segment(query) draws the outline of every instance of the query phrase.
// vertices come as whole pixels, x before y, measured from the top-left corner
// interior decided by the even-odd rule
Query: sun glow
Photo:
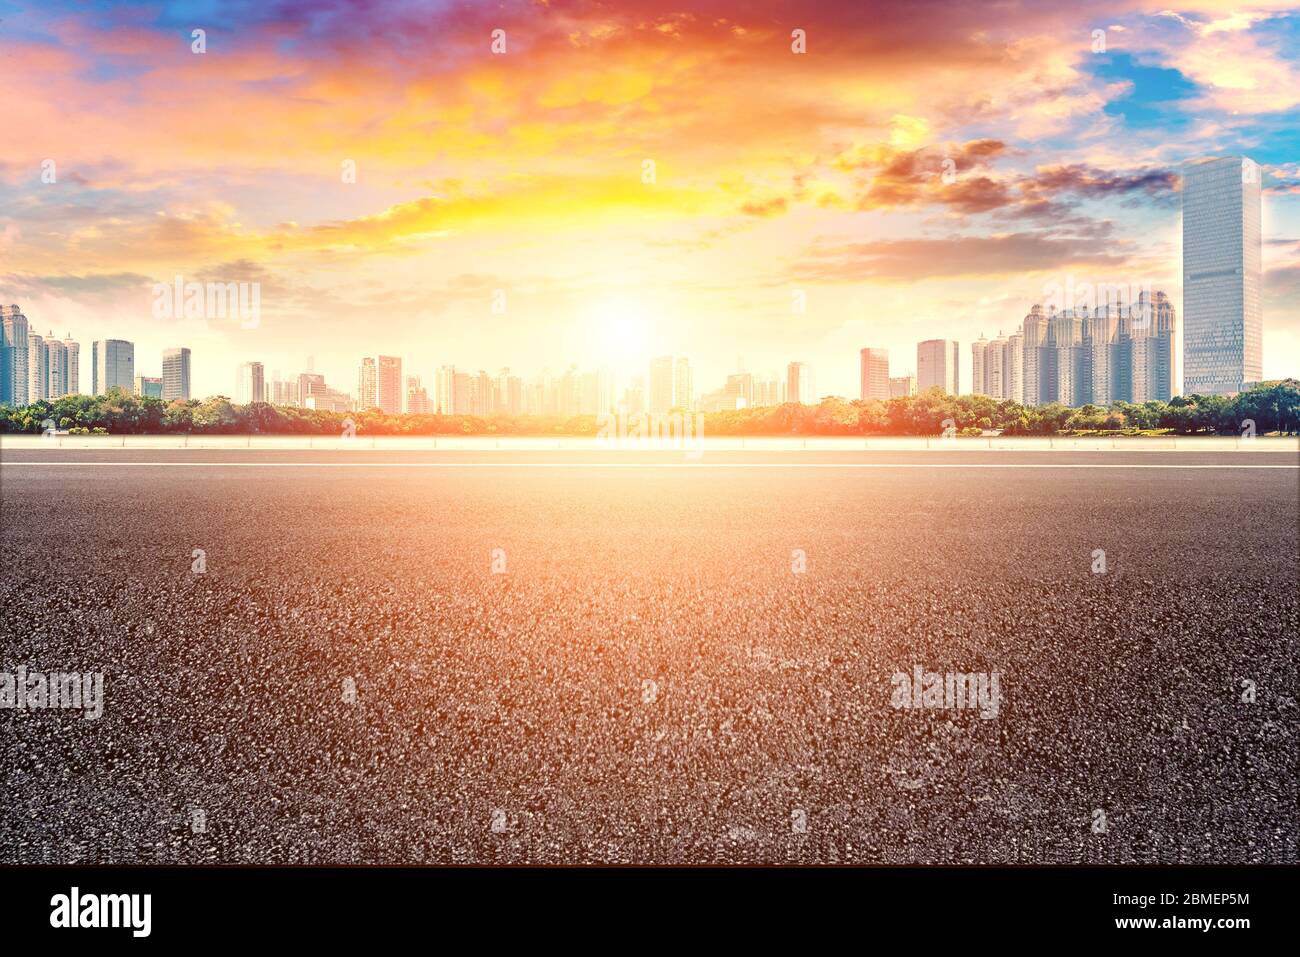
[[[647,309],[641,304],[625,300],[609,300],[595,306],[588,319],[589,339],[593,357],[603,364],[625,371],[636,371],[644,366],[651,347],[651,324]]]

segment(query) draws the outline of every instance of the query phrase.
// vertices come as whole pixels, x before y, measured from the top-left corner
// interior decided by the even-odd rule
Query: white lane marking
[[[0,461],[0,466],[20,467],[33,466],[66,467],[111,466],[205,468],[369,468],[600,468],[621,469],[666,468],[701,469],[706,468],[839,469],[1172,469],[1300,469],[1300,464],[1230,464],[1063,463],[1057,464],[1027,463],[785,463],[652,462],[636,463],[574,462],[204,462],[181,461]]]

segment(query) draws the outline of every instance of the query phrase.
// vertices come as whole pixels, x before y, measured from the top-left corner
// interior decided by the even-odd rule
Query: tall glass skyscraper
[[[132,343],[122,340],[109,339],[93,341],[92,346],[92,395],[103,395],[111,388],[121,388],[129,393],[133,390],[135,377],[134,362],[134,347]]]
[[[1261,174],[1258,165],[1244,156],[1198,160],[1185,167],[1183,189],[1183,264],[1184,306],[1183,393],[1220,394],[1240,391],[1244,384],[1262,380],[1261,235]]]

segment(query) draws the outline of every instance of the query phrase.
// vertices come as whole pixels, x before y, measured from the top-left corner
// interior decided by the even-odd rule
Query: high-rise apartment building
[[[619,407],[619,413],[629,416],[641,415],[646,411],[645,388],[645,380],[640,377],[635,377],[624,391],[624,395]]]
[[[134,387],[135,372],[134,361],[134,347],[131,342],[113,339],[93,341],[92,346],[92,395],[102,395],[112,388],[121,388],[129,393]]]
[[[693,382],[693,375],[689,359],[685,357],[679,357],[675,364],[675,378],[673,390],[674,399],[673,406],[689,412],[694,409],[695,397]]]
[[[0,404],[18,407],[28,405],[29,376],[28,359],[30,350],[28,321],[17,305],[0,306]]]
[[[1177,323],[1172,303],[1164,292],[1141,292],[1137,303],[1109,302],[1097,308],[1045,312],[1036,304],[1026,318],[1023,331],[1007,338],[1002,353],[1005,361],[1003,394],[996,397],[1013,399],[1029,406],[1055,402],[1074,407],[1086,404],[1108,406],[1117,401],[1140,403],[1154,399],[1168,401],[1174,395],[1174,358]],[[994,353],[991,342],[987,354]]]
[[[359,368],[358,378],[357,407],[360,411],[376,407],[378,402],[378,386],[377,369],[375,361],[372,357],[364,357]]]
[[[55,338],[52,329],[45,338],[29,333],[28,371],[29,375],[29,402],[39,399],[54,400],[76,391],[75,383],[71,378],[73,365],[68,344]],[[74,353],[77,344],[72,343]]]
[[[796,361],[788,364],[787,369],[786,401],[806,405],[816,404],[816,399],[812,368],[806,363]]]
[[[768,372],[763,378],[757,379],[754,383],[754,394],[753,405],[757,407],[765,407],[781,405],[785,400],[785,385],[774,373]]]
[[[466,415],[471,414],[473,405],[472,392],[472,378],[469,373],[455,372],[453,376],[453,407],[455,415]]]
[[[651,358],[649,376],[649,411],[653,414],[664,414],[672,409],[674,401],[674,360],[672,355]]]
[[[1040,400],[1044,403],[1058,402],[1063,405],[1074,406],[1084,404],[1085,391],[1082,386],[1083,372],[1082,334],[1083,330],[1082,318],[1071,309],[1049,315],[1046,339],[1039,348],[1039,374]]]
[[[917,348],[917,390],[922,392],[934,387],[938,387],[948,394],[957,395],[959,391],[960,378],[959,369],[959,344],[956,340],[934,339],[920,342]]]
[[[987,395],[985,362],[988,345],[988,341],[981,332],[980,337],[972,343],[972,380],[971,395]]]
[[[1007,338],[1004,375],[1005,389],[1004,398],[1023,404],[1024,398],[1023,370],[1024,366],[1024,332],[1018,331]]]
[[[377,364],[377,405],[383,413],[391,415],[401,414],[403,401],[402,386],[402,362],[400,358],[380,355]]]
[[[889,399],[889,363],[888,350],[868,347],[860,350],[860,398],[885,400]]]
[[[237,370],[236,385],[236,403],[241,405],[257,402],[267,402],[267,392],[264,365],[260,362],[253,361],[241,364]]]
[[[275,371],[267,384],[267,401],[274,405],[281,406],[293,406],[299,404],[295,382],[281,379],[279,372]]]
[[[68,372],[66,390],[66,394],[80,394],[80,368],[79,364],[80,344],[72,339],[70,333],[67,333],[63,341],[68,361]]]
[[[1261,231],[1261,173],[1257,164],[1244,156],[1196,160],[1184,169],[1182,196],[1182,235],[1184,316],[1183,361],[1183,393],[1219,394],[1239,392],[1247,384],[1262,380]]]
[[[29,330],[28,339],[28,402],[50,399],[50,367],[49,354],[43,337]]]
[[[435,378],[435,395],[433,401],[433,410],[436,414],[445,415],[455,414],[454,393],[455,370],[453,365],[443,365],[438,368]]]
[[[169,402],[176,400],[189,400],[191,396],[191,350],[185,346],[164,349],[162,358],[163,400]]]
[[[422,388],[421,379],[417,376],[409,376],[406,380],[406,410],[409,414],[426,415],[430,413],[430,403],[426,388]]]

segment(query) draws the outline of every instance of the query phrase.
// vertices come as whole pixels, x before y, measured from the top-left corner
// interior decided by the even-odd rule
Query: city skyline
[[[1074,407],[1123,401],[1167,400],[1178,393],[1176,359],[1180,328],[1176,310],[1164,291],[1140,291],[1131,303],[1122,289],[1088,290],[1069,300],[1097,304],[1065,309],[1035,303],[1013,333],[971,341],[969,388],[961,391],[962,343],[950,339],[917,342],[915,370],[896,376],[887,350],[867,346],[859,350],[859,392],[840,397],[885,400],[938,386],[953,394],[983,395],[1033,405],[1057,402]],[[644,375],[613,376],[607,367],[586,370],[573,363],[555,375],[548,369],[520,375],[503,366],[496,374],[443,363],[432,373],[432,398],[419,375],[404,375],[402,356],[362,356],[353,393],[328,384],[311,354],[304,359],[308,372],[283,376],[259,360],[244,361],[235,369],[234,388],[219,393],[241,405],[253,400],[341,411],[377,408],[386,413],[433,412],[444,414],[594,414],[604,411],[664,413],[672,409],[716,411],[795,401],[808,405],[834,393],[816,388],[816,370],[808,363],[789,361],[783,374],[746,372],[742,356],[717,390],[696,390],[691,357],[667,355],[648,358]],[[158,395],[167,399],[192,397],[189,347],[164,349],[162,377],[145,377],[134,370],[134,343],[109,339],[104,346],[117,371],[105,378],[98,340],[92,346],[92,382],[133,380],[136,395],[148,395],[142,383],[167,382]],[[5,372],[37,382],[36,356],[48,348],[64,350],[62,377],[45,358],[45,382],[68,382],[68,353],[75,382],[79,343],[28,333],[27,366]],[[10,305],[1,314],[10,337],[10,323],[27,321],[18,305]]]

